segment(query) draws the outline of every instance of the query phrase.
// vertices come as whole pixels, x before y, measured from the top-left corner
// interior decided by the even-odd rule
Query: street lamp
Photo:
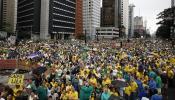
[[[85,28],[85,30],[85,45],[87,42],[86,33],[87,35],[86,30]]]
[[[32,38],[33,26],[31,24],[31,35],[30,33],[31,37],[31,41],[32,39]]]
[[[98,34],[98,30],[96,31],[97,33],[96,32],[97,40],[98,41],[99,41]]]

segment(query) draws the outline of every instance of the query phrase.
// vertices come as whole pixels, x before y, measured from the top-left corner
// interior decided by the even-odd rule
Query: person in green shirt
[[[85,85],[81,87],[80,92],[80,100],[89,100],[91,95],[93,91],[94,90],[92,86],[88,86],[90,85],[87,83],[85,83]]]
[[[38,87],[37,92],[39,99],[40,100],[47,100],[48,98],[47,96],[48,92],[47,94],[47,89],[44,85],[44,82],[42,85]]]
[[[158,73],[155,80],[156,82],[156,86],[159,94],[160,93],[161,93],[162,84],[162,80],[159,73]]]

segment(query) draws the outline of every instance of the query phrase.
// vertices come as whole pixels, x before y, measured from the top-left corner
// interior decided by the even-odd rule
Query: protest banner
[[[17,65],[17,61],[15,60],[0,60],[0,69],[15,69]]]
[[[23,85],[24,81],[24,75],[22,74],[11,74],[11,76],[9,78],[8,84],[11,85]]]
[[[33,67],[36,67],[38,65],[36,63],[32,63],[25,60],[20,60],[12,59],[8,59],[6,60],[0,60],[0,69],[16,69],[16,68],[25,70],[29,70]]]

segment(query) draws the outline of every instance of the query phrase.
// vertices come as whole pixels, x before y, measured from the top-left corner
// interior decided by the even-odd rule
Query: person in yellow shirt
[[[110,94],[115,96],[119,96],[119,92],[114,88],[113,87],[110,91]]]
[[[143,80],[141,80],[144,86],[145,87],[148,83],[148,79],[149,81],[148,75],[145,74],[142,79]]]
[[[174,73],[172,68],[170,68],[172,67],[168,68],[167,75],[168,73],[169,86],[172,87],[173,87],[173,83]]]
[[[104,86],[112,84],[111,83],[111,79],[109,77],[105,77],[103,81],[102,82],[103,87]]]
[[[93,74],[89,81],[91,83],[89,84],[95,87],[97,87],[97,81],[95,77],[94,76]]]
[[[66,92],[67,91],[63,90],[61,95],[60,98],[62,100],[67,100],[69,96]]]
[[[168,78],[173,79],[174,77],[174,73],[172,69],[173,68],[168,68],[168,72],[167,70],[168,74]]]
[[[129,72],[130,68],[129,70],[129,65],[125,66],[124,70],[125,72]]]
[[[137,83],[133,80],[131,80],[130,86],[131,88],[131,92],[136,92],[138,87]]]
[[[53,78],[52,81],[50,83],[53,88],[55,84],[55,80]]]
[[[18,91],[22,91],[23,90],[21,86],[20,85],[16,85],[14,89],[13,87],[13,92],[15,97],[16,96]]]
[[[78,92],[74,90],[76,89],[73,88],[73,86],[69,92],[69,98],[67,99],[72,100],[78,100]]]
[[[137,83],[132,79],[130,83],[131,89],[131,100],[136,100],[136,97],[135,99],[136,95],[136,94],[138,87]]]
[[[124,88],[125,99],[128,100],[130,100],[131,93],[132,91],[131,87],[127,82],[127,87]]]

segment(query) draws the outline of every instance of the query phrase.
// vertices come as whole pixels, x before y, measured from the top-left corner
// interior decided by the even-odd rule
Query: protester
[[[8,99],[17,98],[23,96],[28,96],[29,100],[37,100],[35,99],[44,100],[59,100],[57,99],[66,100],[90,100],[88,99],[97,100],[108,100],[111,96],[116,97],[122,97],[128,100],[133,100],[145,98],[154,98],[161,93],[163,98],[167,98],[166,93],[167,95],[168,84],[171,86],[170,81],[171,83],[174,77],[175,62],[171,59],[175,59],[169,44],[159,40],[155,40],[158,42],[148,41],[141,41],[136,39],[129,42],[128,44],[126,41],[122,41],[122,48],[114,45],[117,41],[102,41],[99,43],[93,41],[89,41],[89,43],[85,44],[81,41],[42,41],[38,42],[28,41],[21,41],[18,45],[14,46],[3,45],[0,49],[0,60],[5,59],[6,60],[10,59],[14,59],[18,60],[19,64],[19,68],[25,68],[31,71],[29,74],[32,78],[30,78],[21,86],[15,86],[11,87],[7,86],[2,90],[1,94],[1,98]],[[155,90],[158,90],[158,94],[155,94]],[[117,43],[121,43],[118,40]]]

